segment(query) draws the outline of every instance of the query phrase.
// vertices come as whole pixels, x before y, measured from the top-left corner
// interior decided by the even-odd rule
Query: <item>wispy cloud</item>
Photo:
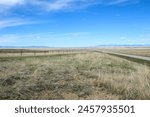
[[[120,4],[132,1],[130,0],[111,0],[107,3],[110,5]]]
[[[17,6],[18,5],[23,5],[24,4],[26,0],[0,0],[0,13],[2,14],[10,10],[11,12],[11,9]]]
[[[26,6],[30,5],[38,7],[40,9],[45,9],[47,11],[55,11],[67,9],[71,10],[73,9],[84,8],[88,6],[91,6],[96,4],[103,5],[103,4],[106,5],[116,5],[126,3],[131,3],[139,1],[140,0],[1,0],[0,3],[0,10],[1,12],[7,9],[7,10],[11,10],[12,9],[17,7],[15,6]]]
[[[36,22],[32,21],[31,21],[19,18],[12,18],[12,17],[14,14],[18,17],[18,16],[26,14],[30,8],[30,14],[36,14],[40,12],[44,12],[61,11],[65,10],[67,11],[71,11],[73,10],[87,8],[85,7],[96,5],[116,5],[125,3],[129,3],[135,1],[139,1],[137,0],[0,0],[0,28],[4,28],[8,27],[24,25],[34,23]],[[6,19],[5,16],[8,16]],[[19,10],[19,14],[17,14],[18,12]],[[22,8],[21,10],[19,9]],[[16,10],[17,12],[14,11]]]
[[[11,6],[13,6],[18,4],[22,4],[27,0],[0,0],[0,5]]]
[[[70,7],[73,1],[74,2],[73,0],[72,0],[57,0],[53,2],[48,4],[47,7],[49,11],[54,10],[58,10]]]
[[[112,5],[116,5],[129,4],[134,4],[139,2],[141,0],[111,0],[107,3],[105,4]]]
[[[11,19],[6,19],[0,20],[0,29],[3,28],[11,27],[24,25],[33,24],[37,23],[38,22],[27,20],[26,20],[18,18],[13,18]]]

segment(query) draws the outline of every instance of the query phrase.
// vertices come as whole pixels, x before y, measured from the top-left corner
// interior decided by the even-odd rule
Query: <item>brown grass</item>
[[[79,54],[57,55],[52,56],[32,57],[17,57],[13,58],[9,57],[5,58],[0,58],[0,99],[150,99],[150,67],[136,63],[120,58],[105,54],[96,53],[92,52],[88,52],[86,53]]]
[[[126,54],[136,55],[150,57],[150,47],[144,47],[146,48],[142,47],[144,48],[140,47],[129,47],[131,48],[127,47],[121,47],[123,48],[119,47],[121,48],[117,47],[119,48],[115,47],[117,48],[110,48],[109,51],[113,51]]]

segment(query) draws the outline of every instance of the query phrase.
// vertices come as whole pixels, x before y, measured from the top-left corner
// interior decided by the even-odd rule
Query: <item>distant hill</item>
[[[119,44],[121,45],[117,44],[107,44],[109,45],[104,45],[90,46],[93,47],[114,47],[112,46],[117,47],[149,47],[150,45],[150,44]],[[30,49],[34,48],[32,49],[37,48],[62,48],[60,47],[56,47],[42,46],[0,46],[0,49],[14,49],[21,48],[25,49],[32,48]],[[73,47],[72,48],[76,48],[77,47]],[[71,48],[71,47],[69,47],[67,48]],[[82,48],[81,46],[80,48]],[[84,46],[83,48],[85,48]]]
[[[111,46],[115,46],[113,47],[118,46],[120,47],[123,46],[129,47],[127,46],[132,47],[139,47],[140,46],[141,47],[146,46],[144,47],[149,47],[150,45],[150,44],[111,44],[113,45],[109,44],[111,45],[98,45],[95,47],[109,46],[107,47]]]

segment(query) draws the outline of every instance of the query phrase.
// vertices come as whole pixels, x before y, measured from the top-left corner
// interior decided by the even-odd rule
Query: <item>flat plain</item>
[[[125,54],[136,55],[141,56],[150,57],[150,47],[117,47],[113,48],[108,48],[110,49],[106,48],[110,51],[112,51],[121,53]]]
[[[42,56],[30,56],[32,55],[24,56],[0,56],[0,100],[11,99],[25,99],[29,100],[34,99],[48,99],[46,100],[61,99],[65,100],[72,99],[87,99],[85,100],[94,99],[133,99],[131,100],[140,99],[144,100],[146,99],[150,99],[150,66],[141,64],[137,62],[133,62],[129,60],[115,56],[107,54],[95,52],[91,50],[83,50],[85,51],[71,52],[70,53],[67,51],[60,53],[47,54]]]

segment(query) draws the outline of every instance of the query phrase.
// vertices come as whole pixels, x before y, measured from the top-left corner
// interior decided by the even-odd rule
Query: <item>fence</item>
[[[32,49],[34,50],[28,49],[0,49],[0,55],[3,56],[41,56],[39,55],[45,56],[43,55],[47,56],[45,55],[58,54],[63,54],[78,53],[85,52],[85,49],[54,49],[44,50],[40,49],[42,50],[38,49]]]

